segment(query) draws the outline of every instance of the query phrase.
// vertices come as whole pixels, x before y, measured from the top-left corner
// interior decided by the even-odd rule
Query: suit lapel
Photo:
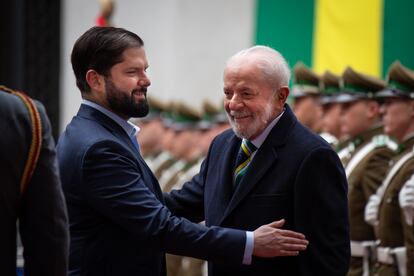
[[[230,201],[233,193],[233,172],[232,174],[236,155],[241,143],[241,139],[232,134],[222,146],[224,150],[222,154],[223,162],[218,162],[217,169],[218,181],[213,181],[213,189],[211,193],[213,204],[210,205],[211,215],[209,216],[210,220],[210,224],[214,225],[218,225],[221,220]]]
[[[259,150],[249,166],[248,170],[236,188],[224,214],[223,219],[229,215],[237,206],[241,200],[245,198],[249,193],[257,184],[261,179],[266,172],[270,169],[277,160],[277,155],[275,149],[273,148],[268,149],[261,147],[261,149]]]
[[[271,169],[278,160],[277,149],[285,144],[286,141],[291,129],[297,121],[288,105],[285,105],[285,112],[282,116],[279,121],[271,131],[257,152],[249,166],[248,170],[236,188],[225,211],[219,222],[219,226],[223,221],[228,216],[259,182],[268,170]],[[226,163],[225,171],[221,174],[226,174],[227,170],[233,171],[233,167],[228,167],[229,163],[234,164],[230,161]],[[234,152],[232,158],[236,157]],[[224,159],[228,161],[229,159]]]

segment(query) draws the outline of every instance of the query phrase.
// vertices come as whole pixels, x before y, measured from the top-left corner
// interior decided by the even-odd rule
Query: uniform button
[[[390,204],[392,202],[392,198],[390,197],[389,196],[386,200],[386,203]]]

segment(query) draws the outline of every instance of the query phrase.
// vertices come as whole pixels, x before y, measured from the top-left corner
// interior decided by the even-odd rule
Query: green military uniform
[[[377,239],[379,240],[378,249],[385,248],[392,248],[392,249],[404,247],[406,243],[405,239],[406,235],[409,240],[411,240],[411,248],[409,250],[411,257],[407,256],[407,272],[409,267],[411,272],[405,275],[413,275],[414,272],[413,267],[414,263],[412,236],[413,238],[412,226],[407,225],[403,218],[401,209],[399,205],[398,198],[399,192],[404,184],[411,176],[414,172],[414,156],[413,152],[414,140],[414,135],[412,137],[403,142],[402,146],[406,149],[394,159],[392,163],[395,165],[400,160],[405,157],[409,157],[392,176],[382,196],[381,202],[379,207],[378,216]],[[375,275],[387,276],[392,275],[398,276],[397,266],[395,263],[394,257],[390,256],[393,260],[391,264],[386,261],[378,260],[375,270]],[[390,171],[391,173],[392,168],[391,166]]]
[[[410,133],[400,145],[400,154],[394,158],[389,171],[382,185],[377,193],[380,199],[378,210],[377,238],[379,243],[377,250],[377,263],[373,275],[387,276],[408,275],[414,275],[414,234],[412,225],[408,225],[404,218],[399,202],[399,193],[402,187],[406,182],[414,173],[414,133]],[[383,98],[389,97],[412,101],[414,98],[414,72],[404,67],[398,61],[390,67],[388,88],[378,94],[378,97]],[[405,265],[400,261],[406,257]],[[400,271],[397,269],[400,264]]]
[[[174,261],[180,264],[174,267],[179,270],[173,275],[186,276],[203,276],[203,270],[202,268],[205,262],[204,260],[197,259],[188,257],[176,258],[180,256],[175,256],[170,259],[170,270],[172,266],[171,263],[174,259]],[[185,170],[178,173],[172,178],[170,183],[166,186],[169,186],[170,190],[175,189],[180,189],[184,183],[191,180],[191,178],[199,172],[201,164],[205,157],[200,157],[199,159],[189,163]]]
[[[371,266],[370,259],[370,249],[375,243],[375,237],[373,227],[364,221],[364,212],[365,206],[370,196],[375,193],[377,189],[381,184],[388,169],[388,164],[390,160],[395,154],[395,143],[389,140],[388,136],[382,135],[371,136],[382,128],[377,127],[363,134],[361,140],[362,142],[364,137],[373,137],[367,140],[368,142],[362,143],[354,153],[351,158],[346,169],[349,187],[348,190],[349,212],[351,247],[351,263],[348,275],[350,276],[363,275],[364,271],[369,271]],[[360,161],[354,162],[356,157]]]
[[[194,166],[198,161],[198,159],[190,161],[179,160],[175,165],[177,164],[179,165],[175,166],[174,170],[171,170],[171,173],[162,186],[162,190],[165,192],[170,192],[177,185],[179,180],[181,175],[186,174],[188,170]]]
[[[198,259],[168,254],[167,255],[167,276],[202,276],[202,267],[205,261]],[[163,187],[163,192],[169,192],[173,189],[179,189],[185,182],[190,180],[192,176],[198,173],[200,165],[199,161],[203,159],[202,157],[201,159],[183,163],[182,169],[175,171],[167,181]]]
[[[171,155],[171,154],[165,151],[164,151],[158,155],[152,162],[150,167],[154,174],[157,179],[159,179],[162,175],[164,171],[173,165],[176,161]]]
[[[388,169],[388,163],[395,154],[393,150],[397,150],[397,144],[393,142],[386,136],[382,134],[382,127],[379,123],[375,123],[370,128],[359,134],[355,137],[351,137],[349,144],[346,148],[348,154],[341,156],[347,176],[349,186],[348,191],[351,250],[351,262],[350,269],[348,273],[349,276],[360,276],[369,271],[371,265],[369,259],[369,245],[375,244],[375,236],[373,227],[365,222],[364,217],[364,212],[365,206],[370,196],[375,193],[377,189],[381,184],[384,177]],[[343,80],[341,90],[335,100],[340,103],[346,103],[364,100],[372,100],[376,92],[385,88],[386,84],[384,81],[359,73],[348,67],[341,76]]]
[[[202,276],[202,267],[203,261],[197,259],[169,254],[166,254],[167,264],[167,276]],[[183,103],[173,105],[172,110],[172,119],[173,121],[171,126],[176,132],[187,131],[191,131],[192,129],[199,128],[199,125],[201,117],[199,113]],[[198,160],[186,160],[180,159],[170,164],[170,166],[161,171],[158,179],[163,192],[169,192],[177,185],[181,175],[185,174]]]

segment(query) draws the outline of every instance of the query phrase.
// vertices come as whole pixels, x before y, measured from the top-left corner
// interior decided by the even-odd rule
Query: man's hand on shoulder
[[[284,219],[259,227],[254,232],[254,244],[253,255],[259,257],[266,257],[289,256],[295,256],[299,254],[299,251],[302,251],[306,249],[309,242],[305,238],[303,234],[293,231],[280,229],[285,223]]]

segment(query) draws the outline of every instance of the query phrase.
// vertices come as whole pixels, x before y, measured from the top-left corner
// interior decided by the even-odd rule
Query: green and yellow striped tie
[[[243,138],[242,142],[241,147],[236,160],[236,168],[234,174],[234,187],[238,187],[237,186],[242,178],[246,172],[249,164],[250,163],[252,154],[257,150],[256,146],[255,146],[249,141]]]

